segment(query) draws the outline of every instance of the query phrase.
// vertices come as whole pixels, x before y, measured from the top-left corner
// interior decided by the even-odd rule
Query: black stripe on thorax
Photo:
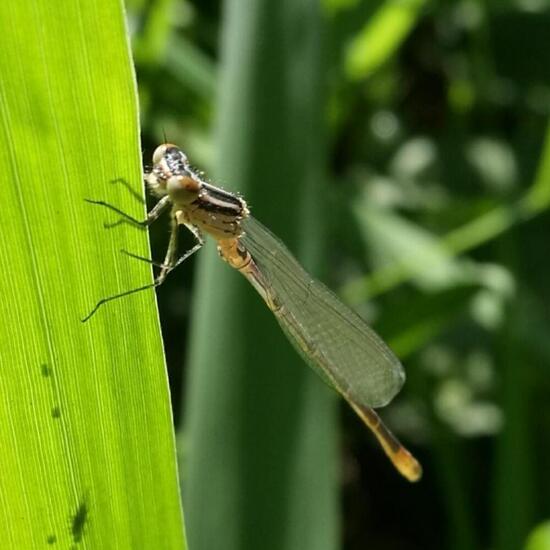
[[[193,204],[202,209],[209,212],[231,216],[243,216],[245,213],[245,206],[244,201],[235,195],[213,186],[203,183],[202,186],[202,191]]]

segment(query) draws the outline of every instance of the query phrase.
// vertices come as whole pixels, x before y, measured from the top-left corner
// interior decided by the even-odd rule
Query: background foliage
[[[244,548],[293,547],[296,532],[304,533],[301,548],[369,548],[548,549],[549,475],[549,319],[548,203],[550,196],[550,144],[548,134],[550,103],[550,6],[543,0],[433,2],[428,0],[388,1],[326,0],[320,8],[317,2],[236,2],[162,0],[131,4],[130,16],[143,116],[143,146],[148,156],[163,136],[185,148],[194,163],[214,175],[225,186],[248,193],[254,213],[281,234],[298,253],[372,323],[402,357],[409,377],[403,393],[383,412],[386,420],[424,463],[424,481],[412,487],[398,477],[354,415],[342,407],[338,438],[334,438],[331,400],[291,355],[267,312],[262,312],[253,291],[218,261],[212,248],[201,252],[196,278],[191,261],[158,292],[175,409],[186,413],[179,418],[181,463],[190,542],[210,540],[210,548]],[[167,231],[161,227],[153,236],[160,255]],[[310,536],[316,527],[325,533],[322,546]]]

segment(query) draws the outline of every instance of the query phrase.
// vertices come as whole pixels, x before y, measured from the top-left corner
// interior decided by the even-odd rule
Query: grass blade
[[[1,283],[0,421],[0,521],[3,547],[32,549],[58,544],[68,548],[81,542],[90,548],[181,548],[185,547],[178,493],[172,425],[163,354],[153,292],[144,293],[110,304],[84,325],[80,320],[100,297],[151,281],[150,267],[118,254],[121,247],[143,254],[147,253],[147,234],[123,224],[106,231],[102,222],[116,217],[83,201],[87,197],[106,200],[141,218],[145,208],[124,185],[109,183],[116,178],[125,178],[136,192],[141,190],[136,92],[121,4],[107,0],[53,3],[46,0],[34,0],[25,3],[5,2],[0,7],[0,167],[3,183],[3,204],[0,214]]]

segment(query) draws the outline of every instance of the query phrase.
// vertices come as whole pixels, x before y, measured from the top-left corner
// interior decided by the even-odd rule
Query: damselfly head
[[[186,155],[176,145],[169,143],[158,145],[153,154],[153,162],[155,165],[159,165],[165,162],[171,167],[175,168],[178,167],[186,167],[189,163]]]
[[[172,194],[176,192],[184,191],[194,193],[198,192],[200,185],[200,181],[190,167],[187,157],[178,147],[172,144],[166,143],[157,147],[153,155],[153,169],[146,175],[146,180],[152,192],[158,195]]]

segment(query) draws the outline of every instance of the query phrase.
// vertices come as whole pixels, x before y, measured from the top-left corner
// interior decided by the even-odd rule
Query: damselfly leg
[[[86,198],[84,199],[87,203],[104,207],[118,214],[126,220],[139,227],[149,227],[153,222],[157,220],[164,211],[169,208],[170,204],[169,197],[168,196],[161,198],[147,215],[146,220],[138,220],[115,206],[101,200],[95,200]]]
[[[93,316],[102,305],[120,298],[162,285],[168,274],[201,248],[205,243],[199,230],[188,224],[183,224],[188,228],[195,238],[197,242],[192,248],[178,258],[178,223],[176,217],[172,217],[170,238],[164,262],[159,264],[149,259],[127,251],[123,250],[120,251],[133,258],[150,263],[161,268],[159,275],[155,278],[154,282],[143,286],[132,289],[106,297],[98,301],[94,307],[81,321],[86,322]],[[169,202],[165,200],[168,197],[163,197],[148,214],[146,220],[142,221],[136,219],[110,204],[103,201],[96,201],[85,199],[88,203],[103,206],[115,212],[139,226],[145,227],[149,226],[158,219],[161,213],[169,206]]]

